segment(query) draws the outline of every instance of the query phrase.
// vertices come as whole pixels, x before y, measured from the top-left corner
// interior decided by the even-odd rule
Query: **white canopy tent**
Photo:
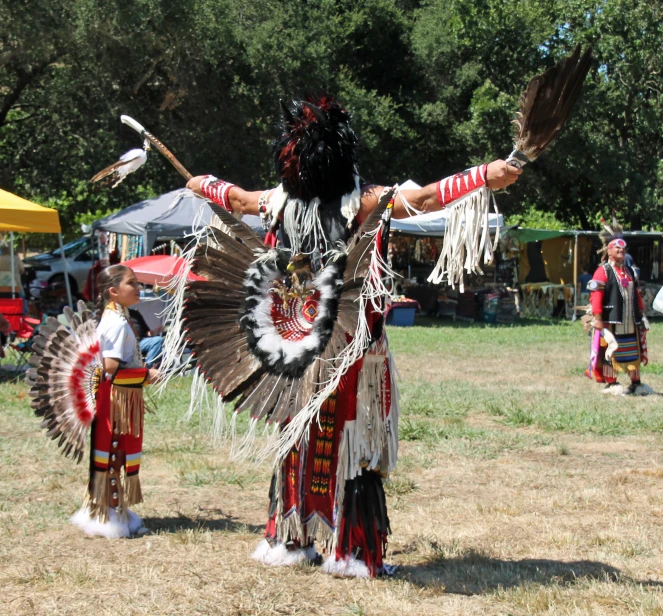
[[[444,236],[446,228],[446,221],[449,214],[444,208],[443,210],[396,220],[392,219],[390,226],[392,231],[398,231],[410,235],[419,236],[440,237]],[[504,226],[503,215],[489,214],[489,229],[495,229]],[[421,188],[420,186],[411,180],[408,180],[399,186],[404,190]]]

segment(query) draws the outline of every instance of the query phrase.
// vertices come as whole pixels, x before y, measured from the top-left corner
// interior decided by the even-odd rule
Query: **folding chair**
[[[24,314],[24,300],[20,298],[0,298],[0,312],[9,323],[10,329],[8,343],[5,347],[4,352],[6,361],[2,366],[4,375],[15,379],[25,371],[31,351],[32,340],[35,334],[35,327],[40,324],[40,320],[29,317]]]

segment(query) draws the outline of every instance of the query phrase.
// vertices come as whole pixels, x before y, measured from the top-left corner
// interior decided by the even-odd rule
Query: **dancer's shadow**
[[[168,517],[143,517],[143,525],[156,533],[176,533],[184,530],[207,531],[215,532],[222,531],[233,533],[242,533],[263,534],[265,529],[265,525],[256,525],[243,523],[233,516],[225,514],[219,509],[211,510],[207,509],[200,515],[189,516],[181,514]]]
[[[531,584],[540,585],[572,585],[580,581],[595,580],[620,583],[634,583],[653,588],[662,588],[663,583],[649,580],[635,580],[623,574],[619,569],[602,562],[585,560],[568,562],[544,559],[500,560],[471,550],[461,556],[453,557],[436,556],[422,563],[400,566],[398,570],[400,575],[413,584],[423,588],[440,587],[444,593],[471,595],[487,593],[500,589],[507,589]]]

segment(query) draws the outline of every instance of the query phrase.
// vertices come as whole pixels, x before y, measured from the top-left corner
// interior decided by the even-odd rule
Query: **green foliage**
[[[500,201],[502,212],[545,228],[591,226],[614,206],[628,225],[655,227],[663,212],[663,109],[660,98],[663,91],[663,7],[652,0],[515,0],[506,4],[499,0],[322,0],[314,3],[235,0],[141,0],[127,4],[111,0],[0,0],[0,186],[59,210],[67,233],[76,235],[81,222],[182,185],[175,171],[157,156],[114,191],[88,184],[89,177],[137,144],[136,135],[117,121],[122,112],[136,117],[167,143],[193,174],[212,172],[254,190],[274,181],[269,147],[280,99],[322,88],[337,95],[353,112],[362,143],[361,166],[362,176],[381,184],[411,178],[425,184],[477,162],[506,156],[512,147],[510,119],[528,79],[564,56],[578,43],[593,45],[595,61],[570,125],[551,148]],[[539,223],[535,212],[547,213]]]
[[[537,209],[534,205],[518,214],[514,214],[506,219],[506,225],[515,225],[527,228],[555,230],[563,230],[567,228],[564,224],[557,219],[554,213]]]

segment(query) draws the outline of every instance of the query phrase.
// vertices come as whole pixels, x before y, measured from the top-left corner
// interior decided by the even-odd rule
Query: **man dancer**
[[[385,266],[389,216],[406,217],[411,211],[426,212],[452,207],[487,208],[492,190],[513,184],[521,171],[497,160],[415,190],[400,190],[360,183],[356,157],[357,137],[352,129],[348,112],[332,97],[293,101],[283,108],[283,121],[274,150],[276,169],[282,183],[278,188],[252,192],[211,176],[197,176],[187,186],[222,207],[223,222],[242,234],[243,244],[218,238],[226,247],[217,252],[202,245],[195,261],[212,283],[192,283],[185,293],[186,338],[196,355],[200,372],[227,399],[238,399],[235,411],[249,410],[255,422],[264,417],[282,427],[282,438],[301,425],[300,437],[283,442],[272,482],[266,538],[253,557],[272,566],[315,560],[314,540],[329,554],[322,569],[336,575],[370,577],[390,570],[382,563],[389,527],[382,481],[395,466],[397,454],[398,394],[392,379],[393,364],[383,327]],[[226,213],[261,215],[267,232],[265,243],[276,250],[264,251]],[[479,226],[465,225],[461,236],[449,239],[473,248],[471,259],[479,259],[489,247],[478,248],[484,234]],[[324,364],[325,376],[310,376],[321,358]],[[469,256],[444,267],[468,268]],[[246,381],[239,372],[244,364],[248,367]],[[291,260],[286,269],[277,259]],[[328,350],[335,344],[340,344],[332,355]],[[370,266],[361,264],[371,255]],[[370,216],[377,207],[381,216]],[[364,233],[361,245],[354,241]]]
[[[633,269],[625,263],[626,245],[621,227],[613,216],[613,226],[606,225],[600,236],[603,243],[603,262],[598,268],[588,285],[593,316],[592,351],[587,376],[594,377],[597,382],[606,383],[602,393],[616,395],[630,394],[647,395],[653,391],[640,381],[640,366],[647,364],[646,332],[650,326],[644,312],[644,305],[638,286],[638,281]],[[617,381],[618,374],[626,372],[632,382],[626,390]]]

